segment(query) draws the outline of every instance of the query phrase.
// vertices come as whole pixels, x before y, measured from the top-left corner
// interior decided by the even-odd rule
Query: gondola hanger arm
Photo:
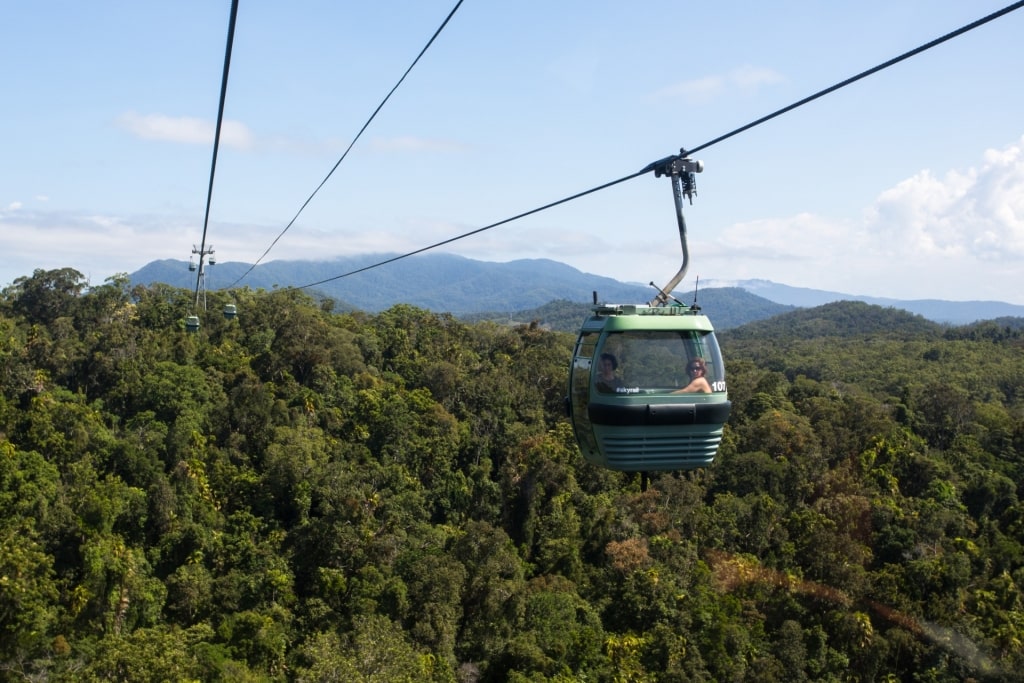
[[[696,193],[696,173],[703,172],[703,162],[689,158],[685,149],[681,149],[680,154],[667,157],[652,163],[643,169],[642,173],[653,171],[656,177],[669,176],[671,179],[682,253],[682,263],[678,272],[664,287],[660,288],[657,296],[649,302],[649,306],[661,306],[667,304],[673,290],[682,280],[688,270],[689,258],[685,220],[683,212],[683,196],[687,198],[691,204]]]

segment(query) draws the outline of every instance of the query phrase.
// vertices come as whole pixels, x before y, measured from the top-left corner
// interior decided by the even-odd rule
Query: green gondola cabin
[[[587,462],[615,470],[637,472],[697,469],[713,463],[731,407],[727,392],[724,364],[711,322],[696,306],[595,305],[594,314],[583,323],[576,343],[570,370],[568,407],[579,446]],[[694,390],[688,371],[701,367],[706,382]],[[614,366],[614,381],[601,373],[602,359]]]

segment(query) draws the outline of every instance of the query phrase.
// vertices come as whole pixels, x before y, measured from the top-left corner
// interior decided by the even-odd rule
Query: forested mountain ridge
[[[601,302],[644,303],[657,294],[655,288],[619,282],[613,279],[585,273],[555,261],[539,259],[497,263],[482,262],[446,254],[421,255],[359,274],[358,279],[331,280],[310,290],[314,296],[334,299],[334,310],[377,312],[399,302],[473,321],[490,320],[506,322],[512,320],[537,321],[552,328],[571,332],[590,314],[595,292]],[[253,288],[277,289],[281,282],[297,286],[329,278],[379,262],[383,254],[321,262],[272,262],[258,267],[243,282]],[[793,306],[775,303],[734,286],[700,290],[697,303],[715,312],[716,323],[724,329],[793,309]],[[166,284],[187,289],[194,287],[194,276],[184,262],[173,260],[154,261],[130,276],[132,284]],[[207,270],[206,285],[212,289],[231,284],[246,272],[247,264],[221,263]],[[686,303],[694,299],[691,291]]]
[[[881,336],[898,338],[941,337],[947,327],[900,309],[886,308],[855,301],[840,301],[806,309],[798,309],[763,320],[752,322],[730,330],[726,336],[737,339],[772,339],[781,341],[825,337],[841,337],[853,339],[869,336]]]
[[[920,315],[929,320],[949,324],[968,324],[979,321],[1001,318],[1013,318],[1024,319],[1024,306],[989,300],[955,301],[932,299],[901,299],[836,292],[802,287],[794,287],[763,280],[751,279],[737,282],[711,281],[706,283],[708,287],[738,286],[752,294],[780,303],[805,308],[810,308],[838,301],[857,301],[885,308],[896,308]]]
[[[561,405],[574,335],[533,326],[467,322],[404,304],[373,313],[336,313],[297,290],[212,292],[197,335],[183,331],[193,293],[165,285],[131,286],[126,275],[89,289],[80,273],[65,268],[21,278],[0,294],[0,650],[0,681],[628,681],[1016,681],[1024,667],[1024,511],[1024,359],[1021,332],[1008,326],[930,327],[878,307],[842,304],[786,314],[758,333],[742,328],[722,334],[733,411],[717,461],[706,471],[654,475],[645,491],[638,478],[594,468],[580,458]],[[239,308],[235,320],[218,314],[229,300]]]
[[[417,255],[361,272],[357,278],[337,278],[343,274],[364,268],[399,255],[393,254],[371,254],[324,261],[275,261],[255,266],[242,283],[254,289],[271,289],[289,286],[296,287],[324,281],[315,288],[318,293],[368,312],[377,312],[397,302],[411,303],[421,308],[460,315],[489,311],[508,312],[536,307],[558,299],[570,299],[582,302],[590,301],[595,289],[603,299],[637,301],[650,299],[652,288],[623,283],[610,278],[583,273],[564,264],[546,259],[526,259],[502,263],[484,262],[448,254]],[[168,259],[152,262],[131,275],[131,282],[139,284],[163,283],[188,289],[194,279],[185,262]],[[220,262],[207,270],[207,286],[212,289],[231,285],[251,268],[248,263]]]
[[[702,312],[710,316],[716,330],[725,330],[793,310],[793,307],[767,301],[738,288],[716,288],[702,291],[697,303]],[[576,333],[581,324],[593,311],[594,303],[581,303],[562,299],[550,302],[540,307],[503,314],[492,312],[463,315],[459,317],[470,322],[488,320],[505,324],[515,321],[522,323],[535,322],[553,330]],[[645,303],[645,300],[612,301],[611,303]],[[685,303],[690,306],[691,301]]]
[[[604,276],[584,272],[551,259],[523,259],[503,263],[481,261],[443,253],[426,253],[390,262],[380,267],[370,267],[401,256],[397,254],[374,254],[319,261],[276,261],[255,265],[228,261],[206,268],[206,286],[211,289],[235,286],[237,282],[254,289],[271,289],[319,284],[309,289],[315,295],[335,299],[337,309],[377,312],[399,302],[442,313],[446,312],[465,317],[488,313],[487,317],[506,318],[561,300],[589,304],[595,291],[602,302],[639,303],[652,299],[656,291],[649,284],[621,282]],[[980,320],[1024,316],[1024,306],[995,301],[898,300],[793,287],[760,280],[722,281],[701,279],[699,292],[686,282],[674,295],[689,304],[696,294],[701,305],[714,314],[720,328],[736,326],[798,307],[808,308],[845,299],[909,311],[933,321],[949,324],[967,324]],[[186,289],[194,289],[195,279],[186,262],[167,259],[149,263],[129,277],[132,284],[165,284]],[[358,271],[355,277],[339,277]]]

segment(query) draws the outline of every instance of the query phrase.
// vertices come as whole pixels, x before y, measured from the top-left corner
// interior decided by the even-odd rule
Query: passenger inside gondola
[[[687,371],[689,382],[686,386],[673,392],[673,394],[692,393],[711,393],[713,389],[706,378],[706,365],[704,360],[700,358],[694,358],[687,364]]]
[[[618,362],[614,354],[608,353],[602,353],[599,358],[597,385],[598,391],[609,393],[614,392],[621,387],[624,386],[621,378],[617,376]]]

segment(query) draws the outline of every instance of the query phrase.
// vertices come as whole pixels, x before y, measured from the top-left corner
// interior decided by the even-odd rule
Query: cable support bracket
[[[641,174],[653,171],[656,177],[669,176],[673,179],[673,185],[679,195],[687,198],[692,206],[693,198],[696,193],[696,183],[695,174],[703,171],[703,161],[690,159],[685,149],[681,149],[679,155],[672,155],[651,163],[641,171]]]

